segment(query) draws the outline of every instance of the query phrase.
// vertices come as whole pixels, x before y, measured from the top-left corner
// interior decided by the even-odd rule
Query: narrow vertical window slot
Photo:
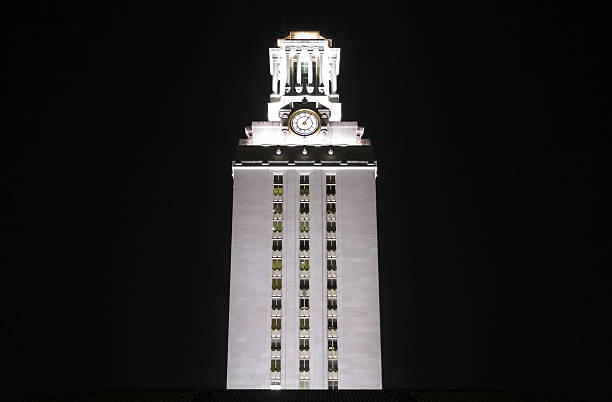
[[[271,342],[270,389],[281,389],[281,353],[282,307],[282,271],[283,267],[282,260],[283,238],[283,176],[275,174],[273,177],[273,187],[272,192],[273,196],[272,211],[272,280],[271,289],[272,293],[271,308]]]
[[[310,178],[308,174],[300,174],[299,179],[299,225],[298,229],[299,247],[299,270],[298,274],[299,280],[299,331],[298,335],[300,341],[298,350],[299,368],[298,372],[300,389],[310,389],[310,313],[309,305],[310,297],[310,258]]]
[[[326,228],[324,241],[327,273],[327,315],[328,367],[328,389],[333,390],[338,389],[338,338],[337,334],[338,326],[338,297],[337,274],[337,249],[336,230],[337,226],[336,201],[336,176],[328,174],[325,178],[325,200]]]

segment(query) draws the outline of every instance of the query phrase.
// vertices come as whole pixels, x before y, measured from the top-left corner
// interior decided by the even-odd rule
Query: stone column
[[[320,62],[321,66],[321,77],[324,88],[324,94],[329,95],[330,70],[330,66],[327,55],[324,53],[322,53]]]
[[[336,94],[337,88],[337,82],[336,67],[336,63],[337,62],[333,61],[330,64],[331,85],[330,92],[332,94]]]
[[[282,60],[279,56],[278,74],[279,76],[278,78],[279,88],[278,90],[280,95],[284,95],[285,93],[285,89],[287,85],[287,70],[286,66],[287,64],[286,60]],[[286,54],[283,54],[283,55],[285,59],[287,58]]]
[[[279,89],[278,88],[278,72],[279,64],[276,58],[274,58],[273,63],[272,84],[272,93],[274,94],[278,94]]]
[[[308,85],[313,85],[313,56],[312,52],[308,52]]]
[[[301,48],[298,52],[296,59],[297,59],[297,64],[296,87],[301,87],[302,79],[302,53]]]
[[[291,88],[292,84],[293,75],[292,62],[292,58],[293,54],[290,50],[286,50],[286,87],[287,87]]]

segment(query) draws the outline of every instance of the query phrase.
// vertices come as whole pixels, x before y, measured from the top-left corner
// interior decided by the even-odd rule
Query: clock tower
[[[245,129],[245,138],[239,141],[232,168],[234,181],[228,346],[227,389],[382,389],[375,182],[377,169],[370,140],[362,138],[365,130],[354,122],[342,121],[337,84],[341,49],[332,47],[332,41],[316,32],[292,32],[269,50],[272,82],[267,121],[255,121]]]

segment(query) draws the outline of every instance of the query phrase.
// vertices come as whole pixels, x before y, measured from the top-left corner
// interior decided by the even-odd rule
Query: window
[[[280,259],[273,259],[272,262],[272,267],[274,270],[278,270],[282,269],[282,260]]]
[[[283,176],[281,175],[274,175],[273,180],[273,184],[277,185],[278,184],[283,184]]]
[[[309,338],[302,338],[301,337],[300,342],[299,350],[305,351],[309,350]]]
[[[328,298],[327,301],[327,308],[330,309],[337,309],[337,299],[335,298]]]
[[[307,259],[300,259],[300,270],[309,270],[309,260]]]
[[[280,330],[281,328],[281,319],[279,318],[272,318],[272,324],[271,329],[274,330]]]
[[[337,351],[338,347],[337,343],[337,339],[331,338],[329,338],[328,341],[328,350],[333,351]]]
[[[328,259],[327,262],[327,269],[330,270],[335,270],[337,269],[336,260],[334,259]]]
[[[309,371],[309,360],[307,359],[300,359],[300,371]]]
[[[300,213],[304,214],[308,214],[309,212],[309,203],[303,202],[301,203],[300,204]]]
[[[278,278],[274,278],[273,280],[272,278],[272,289],[274,290],[278,290],[282,289],[282,279]]]
[[[309,380],[300,380],[300,389],[309,389]]]
[[[272,247],[273,251],[282,251],[282,240],[273,240],[273,244]]]
[[[336,204],[334,203],[327,203],[326,205],[326,209],[328,214],[335,214],[336,212]]]
[[[280,359],[272,359],[271,362],[271,371],[280,372],[281,368],[281,363]]]
[[[276,297],[272,299],[272,309],[281,309],[281,299],[280,297]]]
[[[326,178],[326,184],[335,184],[335,175],[327,175]]]
[[[274,185],[273,190],[273,195],[282,195],[283,193],[283,188],[282,184],[280,185]]]
[[[307,175],[300,175],[300,195],[302,196],[309,195],[309,176]]]
[[[337,289],[337,280],[335,279],[327,279],[327,289]]]
[[[327,240],[327,250],[330,251],[335,251],[336,249],[336,240]]]
[[[283,204],[279,202],[274,202],[273,205],[273,213],[276,214],[282,214],[282,210],[283,210],[282,206]]]
[[[300,330],[308,330],[309,328],[309,318],[300,318]]]
[[[327,222],[327,232],[336,232],[336,222]]]
[[[273,231],[277,232],[281,232],[282,230],[282,221],[273,221]]]
[[[282,350],[281,349],[281,342],[280,338],[272,338],[271,341],[271,350],[276,351]]]
[[[309,249],[309,240],[300,240],[300,251],[308,251]]]
[[[327,185],[326,188],[326,194],[329,195],[335,195],[336,193],[336,186],[334,185]]]
[[[300,298],[300,309],[309,309],[309,299],[307,298]]]
[[[338,363],[337,359],[329,359],[328,362],[328,371],[333,372],[337,372],[338,370]]]
[[[309,279],[300,279],[300,289],[303,290],[309,289]]]
[[[337,329],[337,318],[328,318],[328,329]]]
[[[338,380],[328,380],[328,389],[333,390],[337,390],[338,388]]]
[[[309,230],[309,221],[301,221],[300,224],[299,229],[300,227],[300,232],[308,232]]]

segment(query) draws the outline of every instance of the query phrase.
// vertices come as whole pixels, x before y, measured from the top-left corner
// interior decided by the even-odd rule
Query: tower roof
[[[288,35],[284,38],[277,39],[277,46],[280,47],[284,40],[327,40],[329,47],[332,47],[332,39],[327,38],[320,34],[320,31],[290,31]]]

